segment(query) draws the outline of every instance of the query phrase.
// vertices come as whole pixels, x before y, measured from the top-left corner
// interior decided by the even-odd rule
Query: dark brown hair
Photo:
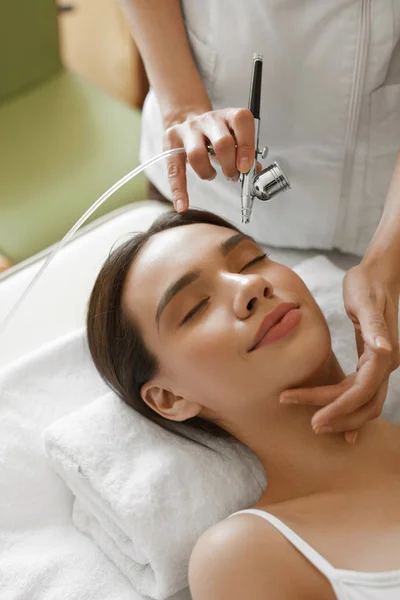
[[[128,271],[134,259],[149,239],[157,233],[180,226],[200,223],[226,227],[236,231],[240,231],[237,227],[220,217],[207,211],[190,209],[183,213],[169,211],[159,216],[147,231],[136,233],[110,253],[97,278],[90,297],[87,316],[87,330],[89,349],[95,365],[101,376],[108,384],[130,407],[165,429],[186,439],[205,445],[191,434],[202,431],[219,438],[236,439],[233,435],[214,422],[196,416],[186,420],[184,424],[175,422],[163,417],[150,408],[143,400],[140,394],[141,386],[154,377],[158,369],[157,360],[145,346],[139,324],[128,318],[122,309],[121,301],[124,285]],[[184,430],[188,431],[189,435],[184,434]]]

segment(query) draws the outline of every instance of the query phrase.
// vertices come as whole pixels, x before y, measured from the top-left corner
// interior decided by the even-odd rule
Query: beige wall
[[[113,95],[141,108],[147,89],[147,81],[141,60],[122,14],[117,0],[64,0],[64,4],[68,3],[74,6],[74,11],[61,13],[59,18],[61,51],[64,64],[72,70],[84,76],[90,81]]]

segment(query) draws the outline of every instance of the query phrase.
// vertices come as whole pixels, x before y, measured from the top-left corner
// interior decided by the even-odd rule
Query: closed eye
[[[241,272],[247,268],[260,261],[268,257],[269,255],[269,253],[264,253],[263,255],[256,257],[253,259],[243,267],[240,271]]]
[[[189,311],[182,321],[180,322],[179,326],[184,324],[190,319],[207,303],[210,298],[209,297],[204,299],[197,305]],[[244,270],[254,265],[254,264],[263,260],[269,256],[269,253],[265,253],[257,257],[256,257],[249,262],[239,271],[240,273]]]
[[[200,310],[200,308],[208,302],[209,298],[210,297],[203,299],[201,302],[192,309],[187,314],[181,322],[180,325],[182,325],[188,321],[192,316]]]

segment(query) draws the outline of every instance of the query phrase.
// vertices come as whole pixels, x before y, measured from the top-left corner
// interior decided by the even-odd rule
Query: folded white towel
[[[51,425],[45,432],[46,452],[53,467],[65,481],[77,498],[74,504],[73,521],[80,530],[89,533],[130,580],[139,593],[161,600],[187,586],[187,569],[190,553],[197,539],[204,530],[238,509],[248,507],[260,497],[266,483],[265,472],[255,455],[246,447],[236,441],[212,440],[206,435],[200,436],[211,446],[223,452],[223,456],[175,436],[135,412],[114,394],[110,393]]]
[[[111,392],[53,424],[45,432],[46,452],[51,463],[76,496],[73,511],[74,524],[82,531],[91,535],[98,545],[119,567],[140,593],[161,600],[187,586],[187,569],[189,556],[196,541],[204,530],[235,511],[255,505],[266,484],[265,474],[256,456],[246,447],[236,442],[214,439],[204,434],[197,437],[222,452],[223,457],[193,443],[174,436],[135,412]],[[357,357],[352,324],[344,312],[341,285],[344,273],[322,255],[303,262],[294,269],[304,280],[324,312],[331,330],[334,349],[346,374],[355,371]],[[392,377],[384,414],[392,421],[400,421],[400,379],[398,370]]]

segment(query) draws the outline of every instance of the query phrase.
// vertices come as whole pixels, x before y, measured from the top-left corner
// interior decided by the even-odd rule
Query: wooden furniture
[[[4,272],[6,270],[12,266],[13,266],[13,264],[7,257],[0,255],[0,273]]]
[[[148,90],[148,81],[142,61],[121,10],[118,0],[61,0],[59,6],[71,9],[59,12],[61,51],[63,62],[67,67],[83,76],[92,83],[103,89],[112,95],[124,100],[135,107],[141,108]]]

